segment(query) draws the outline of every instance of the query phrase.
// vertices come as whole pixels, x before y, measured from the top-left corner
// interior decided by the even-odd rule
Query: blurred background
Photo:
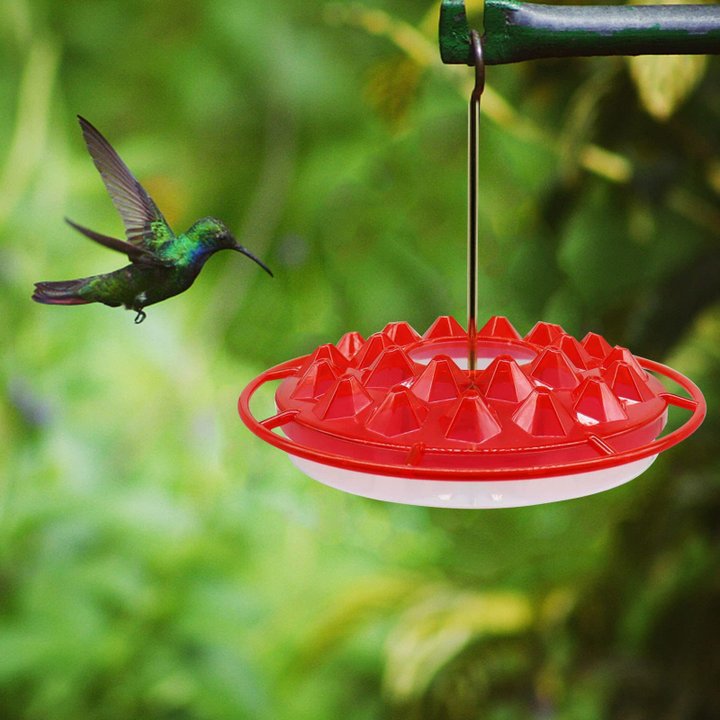
[[[437,5],[424,0],[376,0],[337,4],[302,0],[101,0],[3,0],[0,4],[0,331],[2,343],[0,414],[0,716],[1,720],[426,719],[554,720],[583,718],[701,720],[720,717],[720,67],[718,58],[608,58],[535,62],[489,69],[482,130],[480,315],[505,314],[523,334],[540,319],[560,323],[579,338],[590,329],[690,375],[706,393],[710,412],[702,429],[631,484],[597,496],[552,505],[500,511],[450,511],[378,503],[328,489],[305,478],[277,451],[254,439],[236,416],[237,395],[260,370],[356,330],[366,335],[404,319],[422,333],[441,313],[464,319],[465,277],[467,68],[441,66],[436,46]],[[149,309],[146,323],[135,327],[132,313],[103,306],[45,307],[30,302],[33,281],[80,277],[119,268],[123,259],[72,232],[63,217],[115,236],[122,227],[81,139],[77,113],[89,118],[111,141],[179,232],[203,215],[220,216],[276,272],[274,281],[238,254],[218,254],[189,292]]]

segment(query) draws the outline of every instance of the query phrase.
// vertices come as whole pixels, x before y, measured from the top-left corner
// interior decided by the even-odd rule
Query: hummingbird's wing
[[[80,233],[106,247],[120,252],[127,255],[131,262],[139,264],[163,264],[151,250],[125,241],[102,234],[80,225],[65,217],[65,221],[72,227]]]
[[[90,122],[78,115],[79,121],[88,150],[104,182],[110,196],[123,221],[128,243],[144,250],[147,261],[147,254],[156,255],[161,246],[174,237],[172,231],[155,203],[102,134]]]

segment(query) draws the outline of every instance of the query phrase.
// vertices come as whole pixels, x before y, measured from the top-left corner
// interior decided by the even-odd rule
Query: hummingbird
[[[73,280],[36,283],[32,299],[43,304],[74,305],[98,302],[113,307],[123,306],[136,312],[134,323],[139,324],[146,318],[145,307],[181,293],[190,287],[211,255],[221,250],[234,250],[246,255],[272,276],[270,269],[259,259],[237,242],[224,223],[213,217],[205,217],[194,223],[186,232],[175,235],[155,203],[107,140],[89,121],[78,115],[79,121],[87,148],[113,202],[122,219],[125,230],[125,240],[104,235],[80,225],[66,218],[66,222],[81,234],[106,247],[127,255],[131,263],[113,272]]]

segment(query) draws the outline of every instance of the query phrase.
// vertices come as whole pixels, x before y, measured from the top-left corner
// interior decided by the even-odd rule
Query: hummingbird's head
[[[258,258],[237,242],[235,238],[224,223],[216,218],[208,217],[200,220],[191,228],[191,232],[201,239],[203,244],[207,247],[210,253],[225,249],[234,250],[240,252],[250,258],[272,276],[274,275],[269,268]]]

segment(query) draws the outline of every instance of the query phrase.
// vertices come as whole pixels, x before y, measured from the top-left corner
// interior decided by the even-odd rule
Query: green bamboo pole
[[[633,5],[611,6],[557,6],[520,2],[516,0],[485,0],[483,50],[486,65],[510,63],[542,58],[578,56],[661,54],[720,54],[720,5]],[[464,0],[442,0],[439,38],[442,61],[449,64],[472,64],[468,25]]]

